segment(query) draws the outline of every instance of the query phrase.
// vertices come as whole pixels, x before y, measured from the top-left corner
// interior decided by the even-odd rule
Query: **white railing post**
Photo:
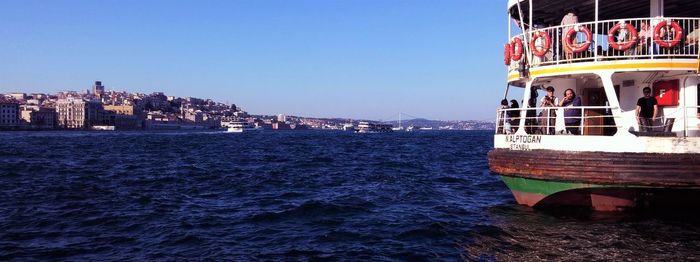
[[[580,135],[584,135],[583,131],[584,117],[584,112],[585,108],[581,108],[580,112],[581,112],[579,127],[579,131]]]
[[[599,15],[598,11],[599,5],[599,1],[597,0],[595,0],[595,14],[594,33],[594,37],[591,38],[597,38],[599,37],[598,33],[598,19],[599,19],[598,15]],[[594,61],[598,61],[598,56],[597,51],[598,41],[594,41],[594,48],[593,46],[594,54]]]

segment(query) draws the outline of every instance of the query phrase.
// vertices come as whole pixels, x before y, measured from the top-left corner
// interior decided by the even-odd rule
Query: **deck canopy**
[[[590,22],[595,21],[595,0],[572,1],[570,0],[532,0],[533,10],[533,21],[547,25],[551,24],[555,25],[559,25],[567,10],[571,9],[575,9],[579,22]],[[651,17],[651,0],[598,0],[599,9],[598,20],[607,20],[629,18],[642,18]],[[664,10],[663,12],[665,17],[700,17],[700,0],[663,0]],[[517,0],[508,0],[509,15],[515,19],[519,19]],[[525,23],[529,22],[529,6],[530,0],[520,0],[520,5]]]

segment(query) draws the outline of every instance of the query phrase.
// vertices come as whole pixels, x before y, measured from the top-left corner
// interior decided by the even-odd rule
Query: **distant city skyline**
[[[54,93],[67,90],[78,91],[91,90],[95,81],[101,81],[105,89],[147,93],[163,92],[182,97],[209,98],[242,106],[252,114],[369,119],[380,119],[402,112],[421,117],[440,120],[483,120],[496,118],[494,110],[502,95],[505,75],[500,55],[506,35],[505,1],[381,1],[359,0],[337,1],[278,1],[98,1],[0,1],[0,15],[6,23],[0,29],[0,80],[0,92]]]

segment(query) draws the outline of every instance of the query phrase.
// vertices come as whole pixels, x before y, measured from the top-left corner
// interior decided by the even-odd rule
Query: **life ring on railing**
[[[551,39],[548,33],[544,31],[540,31],[533,34],[532,39],[530,43],[530,50],[531,48],[533,54],[539,57],[543,57],[548,51],[551,45]],[[544,38],[544,45],[541,50],[537,49],[535,45],[535,41],[536,42],[538,38]]]
[[[574,53],[579,53],[584,51],[589,48],[592,42],[592,33],[588,28],[584,26],[576,25],[569,30],[566,35],[565,42],[566,46]],[[576,38],[577,32],[584,32],[586,39],[582,45],[574,46],[573,40]]]
[[[614,49],[622,51],[627,50],[636,44],[638,39],[638,32],[634,26],[630,23],[625,23],[625,29],[631,34],[631,39],[622,43],[617,43],[615,40],[615,36],[618,31],[623,27],[618,23],[613,27],[609,30],[608,37],[608,42],[610,46]]]
[[[522,40],[518,37],[515,37],[510,45],[512,60],[514,61],[518,61],[522,58],[523,50],[523,44]]]
[[[505,65],[510,65],[511,61],[511,45],[507,43],[507,44],[504,45],[504,61]]]
[[[660,46],[664,47],[669,48],[673,47],[678,44],[683,36],[683,32],[681,27],[676,21],[668,19],[669,20],[664,20],[657,24],[654,30],[654,42]],[[667,41],[669,40],[662,40],[660,36],[661,29],[669,23],[672,28],[675,32],[675,36],[674,36],[673,40]],[[666,32],[669,33],[671,32]]]

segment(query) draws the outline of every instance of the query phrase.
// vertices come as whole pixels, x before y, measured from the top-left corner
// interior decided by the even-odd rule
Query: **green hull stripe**
[[[516,177],[501,176],[502,181],[513,191],[541,194],[547,196],[555,193],[573,189],[588,188],[595,188],[610,187],[605,185],[591,184],[571,182],[563,182],[539,180]]]

